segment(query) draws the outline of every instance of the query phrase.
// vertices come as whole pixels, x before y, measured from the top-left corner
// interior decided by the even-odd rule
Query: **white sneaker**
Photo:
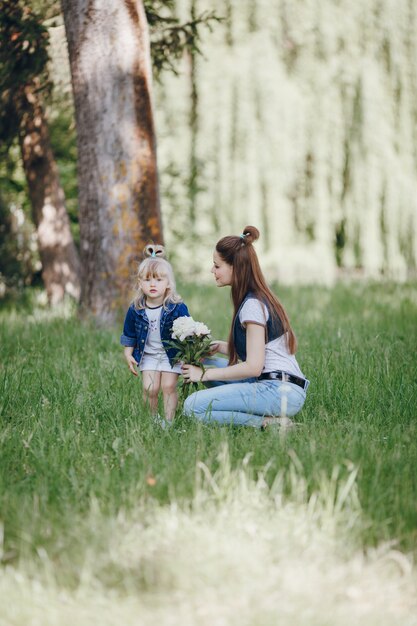
[[[271,428],[277,429],[275,428],[280,428],[284,430],[292,428],[300,424],[295,423],[288,417],[268,417],[265,421],[261,428],[264,430],[273,427]]]
[[[153,418],[154,423],[158,426],[164,430],[169,429],[172,425],[173,422],[167,420],[158,413],[159,414],[154,415]]]

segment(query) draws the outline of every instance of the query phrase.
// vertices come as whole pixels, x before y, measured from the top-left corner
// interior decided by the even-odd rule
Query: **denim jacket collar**
[[[173,303],[167,303],[166,307],[162,304],[161,309],[162,307],[161,316],[165,314],[165,315],[173,311],[177,305]],[[132,307],[135,313],[140,317],[144,319],[146,319],[147,318],[146,313],[146,307],[144,308],[139,308],[141,309],[136,308],[134,304],[132,304]]]

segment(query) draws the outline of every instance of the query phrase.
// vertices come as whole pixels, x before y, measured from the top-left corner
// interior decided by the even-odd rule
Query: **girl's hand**
[[[128,366],[129,369],[133,375],[138,376],[138,373],[135,366],[139,365],[132,355],[125,355],[125,356]]]
[[[181,368],[182,375],[184,379],[184,382],[189,383],[195,382],[200,382],[203,375],[203,369],[196,366],[187,364],[183,364]]]
[[[220,342],[218,341],[215,341],[211,342],[209,350],[210,350],[209,355],[210,353],[210,356],[215,354],[219,352],[220,350]]]
[[[218,340],[214,340],[210,345],[210,355],[215,355],[213,354],[219,353],[227,355],[228,353],[228,347],[227,342]]]

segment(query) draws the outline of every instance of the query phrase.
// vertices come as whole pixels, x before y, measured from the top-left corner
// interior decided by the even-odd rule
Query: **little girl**
[[[172,361],[176,354],[175,349],[167,347],[165,343],[171,339],[172,326],[175,319],[182,316],[190,316],[187,307],[176,292],[176,286],[172,267],[165,258],[163,245],[146,245],[144,252],[145,258],[138,267],[136,297],[128,309],[120,342],[124,346],[124,356],[133,375],[137,376],[137,366],[142,373],[143,393],[144,401],[148,403],[153,415],[163,428],[172,423],[178,399],[176,388],[178,377],[181,372],[180,364],[172,366]],[[165,421],[158,414],[158,396],[161,389],[163,394]]]

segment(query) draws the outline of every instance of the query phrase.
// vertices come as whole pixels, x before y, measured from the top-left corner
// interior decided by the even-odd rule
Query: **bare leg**
[[[158,396],[161,385],[161,373],[156,371],[149,371],[147,370],[142,372],[143,398],[144,402],[149,405],[152,414],[156,414],[158,411]]]
[[[165,417],[168,421],[172,421],[174,416],[178,400],[177,385],[178,378],[178,374],[173,373],[169,372],[162,372],[161,383],[162,390],[164,403]]]

